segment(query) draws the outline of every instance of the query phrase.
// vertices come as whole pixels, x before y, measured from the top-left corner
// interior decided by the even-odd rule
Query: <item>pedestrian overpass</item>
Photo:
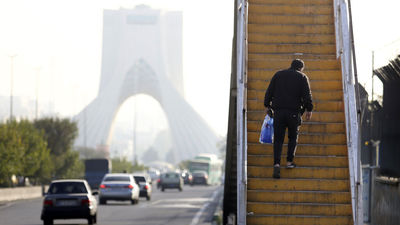
[[[350,2],[345,0],[238,0],[235,3],[235,30],[233,44],[234,48],[233,52],[225,183],[224,204],[224,224],[294,224],[298,225],[321,224],[362,224],[361,179],[358,140],[358,121],[355,84],[357,80],[353,68],[353,52],[351,42],[352,36]],[[305,63],[305,72],[309,77],[315,108],[311,121],[304,121],[301,127],[295,161],[299,167],[292,169],[281,168],[281,179],[273,179],[273,145],[258,143],[261,125],[265,115],[263,102],[265,92],[271,78],[277,70],[288,68],[292,60],[300,57]],[[283,146],[282,165],[286,165],[286,155],[287,145]]]

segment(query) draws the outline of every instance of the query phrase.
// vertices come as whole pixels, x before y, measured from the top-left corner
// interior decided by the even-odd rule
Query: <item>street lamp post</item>
[[[9,56],[11,60],[11,67],[10,71],[11,75],[10,84],[10,121],[12,121],[13,117],[13,81],[14,77],[13,79],[14,74],[13,76],[14,70],[13,72],[14,68],[14,58],[18,55],[14,54],[16,55],[9,55]]]
[[[41,69],[42,68],[38,67],[36,69],[35,67],[36,73],[36,87],[35,92],[36,96],[35,107],[35,118],[37,121],[38,117],[38,100],[39,84],[39,74]]]

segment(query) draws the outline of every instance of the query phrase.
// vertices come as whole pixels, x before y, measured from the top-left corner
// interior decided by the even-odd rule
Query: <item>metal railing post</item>
[[[246,105],[246,81],[247,83],[246,75],[247,65],[246,67],[247,44],[246,36],[247,36],[247,0],[238,0],[237,33],[237,83],[237,159],[238,172],[237,177],[237,224],[244,225],[246,224],[246,219],[247,211],[246,207],[247,199],[246,193],[247,189],[247,131],[246,122],[247,118]]]
[[[360,158],[360,145],[359,141],[360,135],[360,120],[359,111],[357,70],[355,62],[354,42],[353,40],[351,14],[351,4],[345,0],[334,0],[335,16],[335,31],[337,43],[337,56],[341,56],[342,67],[343,87],[345,108],[348,151],[352,204],[353,216],[354,224],[360,225],[363,223],[362,194],[361,169]]]

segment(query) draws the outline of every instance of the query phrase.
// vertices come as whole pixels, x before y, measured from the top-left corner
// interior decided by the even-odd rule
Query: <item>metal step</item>
[[[294,160],[298,167],[321,167],[328,168],[326,167],[337,168],[348,168],[348,160],[347,156],[295,156]],[[247,164],[249,166],[260,166],[269,167],[274,165],[274,159],[273,155],[248,155]],[[283,168],[286,164],[286,157],[281,157],[281,165]],[[251,176],[251,174],[248,175]],[[286,153],[286,148],[285,151]]]
[[[351,203],[351,196],[350,192],[345,192],[323,191],[270,191],[248,190],[247,193],[247,198],[249,202],[274,202],[287,203],[291,202],[296,203],[331,203],[329,204],[338,203]]]
[[[262,224],[267,225],[310,225],[314,224],[323,225],[344,225],[344,224],[348,225],[353,224],[352,216],[326,216],[318,215],[320,216],[304,215],[272,215],[259,214],[255,215],[251,215],[247,216],[247,224],[250,225]]]
[[[347,216],[352,215],[352,209],[351,204],[338,204],[304,203],[267,203],[251,202],[247,202],[247,210],[254,213],[255,215],[260,214],[266,214],[289,215],[316,215],[321,216],[319,215],[328,216]]]
[[[343,192],[349,191],[349,184],[350,186],[349,180],[345,179],[341,180],[337,179],[294,179],[282,178],[278,179],[268,178],[248,178],[248,190],[256,190],[289,191],[339,191]]]
[[[344,110],[344,105],[343,101],[315,101],[314,103],[313,101],[314,109],[312,110],[316,111],[320,111],[337,112],[343,112]],[[247,102],[247,108],[249,111],[258,110],[263,110],[265,109],[264,102],[263,100],[250,100],[250,98]]]
[[[296,156],[347,156],[347,145],[343,144],[344,145],[327,145],[307,144],[297,144]],[[248,149],[248,155],[273,155],[273,145],[271,144],[249,143],[247,147]],[[284,158],[287,150],[287,144],[283,145],[282,157]]]

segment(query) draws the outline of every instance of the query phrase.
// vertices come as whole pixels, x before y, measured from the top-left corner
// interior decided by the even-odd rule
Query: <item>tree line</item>
[[[13,120],[0,124],[0,186],[13,186],[15,184],[12,178],[13,176],[29,178],[30,182],[34,184],[47,183],[53,179],[70,178],[83,178],[84,165],[79,158],[79,152],[73,150],[73,143],[78,134],[77,124],[68,119],[52,118],[44,118],[33,121],[25,120],[17,121]]]
[[[74,149],[73,145],[78,133],[77,124],[69,119],[51,118],[44,118],[32,121],[26,120],[12,120],[5,123],[0,123],[0,187],[8,187],[17,185],[17,182],[12,178],[28,178],[31,184],[35,185],[48,183],[54,179],[77,179],[84,178],[84,165],[83,160],[90,158],[108,158],[108,153],[89,148],[80,148]],[[116,157],[112,159],[112,172],[126,172],[145,171],[147,168],[136,161],[133,163],[125,158]]]

